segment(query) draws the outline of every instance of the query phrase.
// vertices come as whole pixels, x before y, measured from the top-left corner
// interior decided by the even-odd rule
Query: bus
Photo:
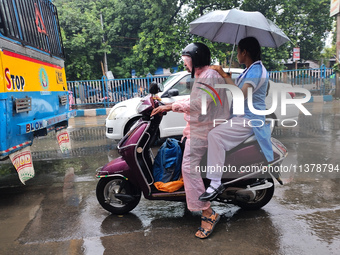
[[[64,144],[69,138],[67,133],[68,119],[76,114],[69,107],[68,95],[64,63],[65,56],[56,7],[51,0],[0,0],[0,125],[0,159],[3,160],[9,157],[17,170],[20,179],[23,183],[34,176],[34,171],[30,149],[35,137],[47,135],[48,132],[55,131],[60,144]]]

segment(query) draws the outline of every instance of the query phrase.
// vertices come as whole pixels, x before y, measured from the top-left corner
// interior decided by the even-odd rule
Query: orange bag
[[[168,192],[173,192],[178,190],[184,186],[183,178],[182,176],[179,180],[175,181],[171,181],[166,183],[160,182],[155,182],[154,185],[158,190]]]

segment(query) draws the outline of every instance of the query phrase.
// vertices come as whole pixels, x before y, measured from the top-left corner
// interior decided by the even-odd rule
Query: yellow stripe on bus
[[[1,70],[0,85],[0,92],[23,92],[46,91],[62,91],[66,90],[66,82],[65,69],[59,66],[55,65],[8,51],[4,50],[0,52],[0,56],[2,64]]]

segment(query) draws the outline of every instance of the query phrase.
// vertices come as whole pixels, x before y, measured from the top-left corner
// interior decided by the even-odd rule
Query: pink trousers
[[[251,126],[246,125],[243,123],[248,123],[249,120],[242,117],[234,117],[227,123],[221,124],[210,131],[208,135],[208,150],[207,165],[208,169],[212,169],[217,166],[224,167],[226,152],[234,148],[240,144],[248,138],[253,134],[253,130]],[[212,172],[208,171],[207,174],[207,178],[212,179],[222,179],[223,171],[216,171]],[[231,125],[231,120],[233,121]]]
[[[196,167],[200,165],[201,160],[207,149],[207,140],[193,139],[188,138],[186,141],[185,147],[182,164],[182,173],[186,195],[187,206],[190,211],[199,211],[208,209],[210,206],[210,202],[202,202],[198,200],[199,196],[205,192],[205,187],[201,175],[200,171],[196,171]]]

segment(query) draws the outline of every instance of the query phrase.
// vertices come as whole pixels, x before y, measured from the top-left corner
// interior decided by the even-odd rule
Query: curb
[[[320,103],[324,102],[333,101],[333,96],[331,95],[325,95],[321,96],[312,96],[310,100],[309,99],[308,103],[316,102],[314,103]]]
[[[80,110],[76,110],[76,116],[74,117],[91,117],[103,115],[108,115],[108,114],[111,109],[112,108],[100,108],[96,109],[92,109]]]

